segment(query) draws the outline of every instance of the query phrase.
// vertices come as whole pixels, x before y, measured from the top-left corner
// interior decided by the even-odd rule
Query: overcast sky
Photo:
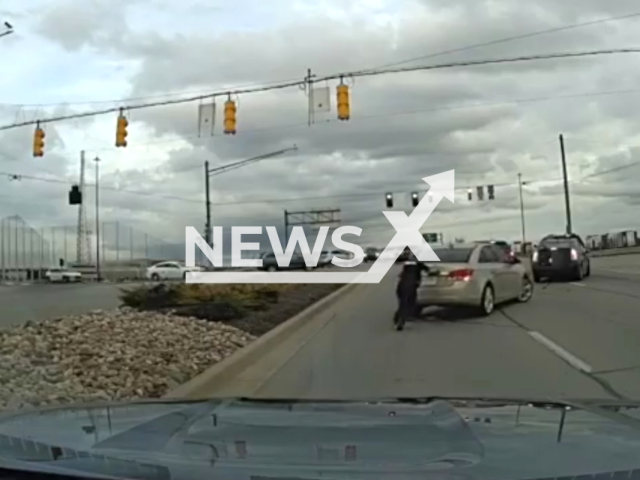
[[[238,96],[237,136],[224,136],[220,117],[213,137],[197,135],[198,102],[130,111],[129,146],[121,150],[114,147],[116,114],[47,124],[45,157],[31,157],[33,126],[0,132],[0,216],[19,215],[35,228],[76,224],[77,208],[66,204],[70,184],[78,181],[80,150],[85,150],[88,162],[86,199],[90,224],[95,219],[93,157],[101,158],[101,220],[135,228],[137,240],[143,233],[175,243],[183,239],[186,224],[204,231],[204,160],[213,166],[297,145],[300,150],[212,178],[213,217],[215,225],[282,225],[284,209],[340,208],[343,224],[363,227],[363,243],[385,245],[393,231],[382,214],[385,192],[394,192],[395,208],[410,211],[410,192],[427,188],[420,178],[451,169],[456,170],[456,203],[444,200],[423,228],[449,237],[521,239],[517,174],[530,184],[524,187],[527,238],[533,240],[565,228],[558,135],[564,133],[568,160],[574,230],[583,235],[640,228],[640,165],[624,168],[640,161],[640,54],[629,54],[457,68],[351,79],[351,121],[336,121],[335,81],[318,85],[331,87],[332,112],[316,115],[316,125],[307,126],[307,98],[299,87]],[[0,21],[11,21],[16,33],[0,38],[3,67],[0,95],[0,124],[66,114],[304,79],[307,67],[320,76],[392,65],[413,66],[477,59],[640,46],[640,17],[606,22],[425,58],[436,53],[546,29],[634,13],[634,1],[573,0],[524,2],[517,0],[278,0],[208,1],[182,0],[4,0],[0,8]],[[475,187],[495,183],[495,201],[476,201]],[[9,181],[6,173],[24,174],[22,181]],[[466,188],[474,188],[474,201],[468,202]]]

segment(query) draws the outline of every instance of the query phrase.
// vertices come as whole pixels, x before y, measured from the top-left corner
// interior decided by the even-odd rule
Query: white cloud
[[[635,162],[640,126],[635,107],[640,92],[585,96],[574,95],[637,89],[638,78],[633,54],[385,75],[358,79],[352,85],[352,120],[336,122],[335,111],[312,127],[307,127],[306,97],[297,89],[239,96],[238,134],[234,137],[217,134],[212,138],[197,138],[197,103],[130,111],[129,148],[114,148],[116,113],[47,126],[47,155],[42,159],[31,158],[31,127],[0,133],[0,170],[68,180],[67,185],[26,180],[6,186],[11,195],[0,199],[32,224],[75,223],[75,210],[65,204],[68,186],[77,179],[79,151],[85,149],[88,159],[101,156],[104,220],[133,224],[140,230],[178,241],[185,224],[203,225],[203,162],[208,159],[214,166],[298,144],[298,153],[260,163],[211,179],[215,221],[227,225],[234,222],[281,225],[284,209],[340,207],[344,221],[365,225],[369,244],[391,233],[382,215],[384,191],[394,191],[400,207],[409,209],[408,193],[424,187],[421,177],[455,167],[460,191],[454,206],[442,204],[431,223],[449,236],[520,238],[517,172],[534,183],[524,189],[528,232],[533,238],[564,229],[564,205],[559,178],[558,132],[565,133],[576,230],[587,233],[634,226],[640,166],[588,178],[584,176]],[[33,0],[3,5],[17,32],[0,41],[0,51],[13,67],[5,74],[1,104],[103,102],[58,108],[1,108],[2,123],[60,112],[120,107],[113,99],[130,97],[177,98],[176,93],[212,91],[282,79],[302,79],[309,67],[319,75],[374,67],[499,38],[633,11],[632,2],[581,2],[579,7],[547,1],[524,5],[514,0],[478,1],[277,1],[266,3],[249,0],[235,4],[188,1],[116,2],[57,0],[41,4]],[[428,62],[501,57],[546,52],[632,46],[637,44],[637,20],[632,19],[528,38],[442,56]],[[467,202],[465,187],[497,184],[495,202]]]

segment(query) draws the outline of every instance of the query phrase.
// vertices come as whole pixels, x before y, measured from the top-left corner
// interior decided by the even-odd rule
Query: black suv
[[[573,280],[580,280],[590,275],[590,260],[587,254],[588,250],[579,236],[574,234],[568,235],[549,235],[543,238],[539,243],[537,248],[532,257],[532,267],[535,281],[538,282],[543,278],[560,277],[558,276],[567,277]]]

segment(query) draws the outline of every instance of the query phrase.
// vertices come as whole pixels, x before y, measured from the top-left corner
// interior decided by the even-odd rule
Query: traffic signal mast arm
[[[349,77],[355,78],[381,75],[395,73],[400,73],[470,66],[519,62],[563,58],[576,58],[588,56],[605,55],[627,53],[640,53],[640,48],[624,48],[620,49],[609,49],[580,52],[573,52],[542,54],[526,56],[480,60],[416,66],[412,67],[381,69],[366,71],[360,71],[329,75],[314,79],[315,82],[329,81]],[[200,95],[184,98],[128,105],[125,109],[130,110],[197,102],[222,96],[238,95],[252,93],[278,90],[296,87],[300,87],[302,81],[291,81],[265,86],[244,88],[231,91],[215,92],[204,95]],[[107,108],[81,113],[55,116],[44,120],[33,120],[9,124],[0,126],[1,131],[39,123],[48,123],[65,120],[90,117],[112,113],[123,109],[113,108]],[[235,121],[235,103],[234,101],[233,117]],[[235,130],[235,122],[230,130]],[[348,86],[347,90],[341,89],[342,92],[348,92]]]

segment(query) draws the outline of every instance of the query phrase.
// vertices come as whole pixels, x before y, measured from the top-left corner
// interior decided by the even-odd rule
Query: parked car
[[[204,270],[200,267],[188,267],[180,262],[169,261],[171,262],[163,262],[147,268],[145,275],[147,279],[155,281],[166,280],[180,280],[186,278],[186,272],[198,272]]]
[[[334,256],[338,257],[345,260],[349,260],[354,257],[353,253],[341,250],[335,249],[337,250],[322,251],[321,255],[318,262],[318,267],[325,267],[331,265],[332,260]]]
[[[549,235],[545,237],[539,242],[537,247],[532,256],[532,267],[534,278],[536,282],[540,281],[542,278],[567,277],[578,281],[590,275],[590,260],[588,256],[588,250],[582,240],[578,235],[572,234],[570,235]]]
[[[52,267],[45,272],[44,277],[47,281],[52,282],[80,282],[82,279],[82,275],[80,272],[62,267]]]
[[[484,315],[490,315],[497,304],[513,300],[528,302],[533,294],[533,280],[518,258],[506,255],[503,248],[491,243],[475,243],[470,245],[464,244],[454,244],[434,250],[441,262],[425,262],[430,271],[424,274],[418,292],[418,304],[420,308],[433,305],[447,307],[475,307]]]
[[[296,253],[293,254],[290,262],[288,267],[283,267],[277,264],[277,260],[273,252],[271,252],[262,254],[262,270],[273,272],[278,270],[289,269],[310,269],[313,267],[307,267],[304,257],[300,254]]]

